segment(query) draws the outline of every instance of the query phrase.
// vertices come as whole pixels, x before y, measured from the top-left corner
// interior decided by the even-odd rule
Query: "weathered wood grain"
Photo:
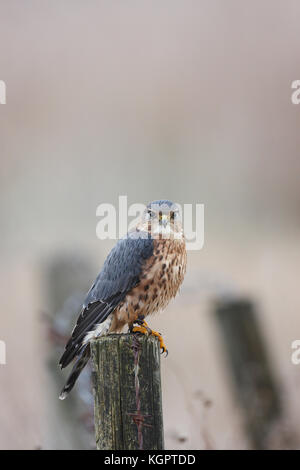
[[[157,338],[150,336],[142,336],[134,334],[124,334],[120,335],[115,334],[105,336],[93,341],[91,347],[93,366],[93,384],[95,404],[95,424],[96,444],[98,449],[116,450],[149,449],[147,450],[164,449],[163,425],[160,370],[160,350]]]

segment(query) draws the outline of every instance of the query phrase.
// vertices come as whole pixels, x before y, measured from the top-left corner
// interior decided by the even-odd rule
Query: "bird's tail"
[[[63,401],[72,389],[74,387],[75,383],[83,369],[86,365],[90,358],[90,346],[91,345],[87,344],[76,361],[69,376],[65,385],[60,394],[59,398]]]

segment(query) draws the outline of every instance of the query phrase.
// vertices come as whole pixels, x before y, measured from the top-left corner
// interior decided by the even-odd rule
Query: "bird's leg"
[[[151,329],[148,325],[144,319],[144,316],[140,315],[134,323],[137,323],[139,326],[134,327],[130,330],[134,333],[139,333],[143,334],[156,336],[159,340],[160,344],[160,348],[162,349],[162,353],[166,353],[166,355],[168,355],[168,351],[165,344],[161,334]]]
[[[135,333],[138,332],[145,335],[150,334],[151,334],[151,330],[148,326],[144,319],[145,318],[144,315],[139,315],[137,319],[135,320],[133,324],[136,323],[140,326],[138,326],[134,327],[132,324],[131,332]]]

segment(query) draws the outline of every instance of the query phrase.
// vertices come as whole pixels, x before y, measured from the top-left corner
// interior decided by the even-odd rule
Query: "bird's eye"
[[[148,220],[153,219],[155,216],[155,212],[150,209],[148,209],[145,215],[145,218]]]
[[[170,214],[170,219],[173,220],[177,219],[179,215],[179,212],[177,211],[171,211]]]

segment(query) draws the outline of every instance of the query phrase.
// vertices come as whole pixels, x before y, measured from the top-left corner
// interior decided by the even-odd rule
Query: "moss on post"
[[[134,334],[112,334],[100,338],[91,342],[91,349],[93,365],[93,385],[95,405],[95,429],[97,449],[118,450],[149,449],[147,450],[164,449],[160,367],[160,350],[157,338],[150,336],[142,336]]]

